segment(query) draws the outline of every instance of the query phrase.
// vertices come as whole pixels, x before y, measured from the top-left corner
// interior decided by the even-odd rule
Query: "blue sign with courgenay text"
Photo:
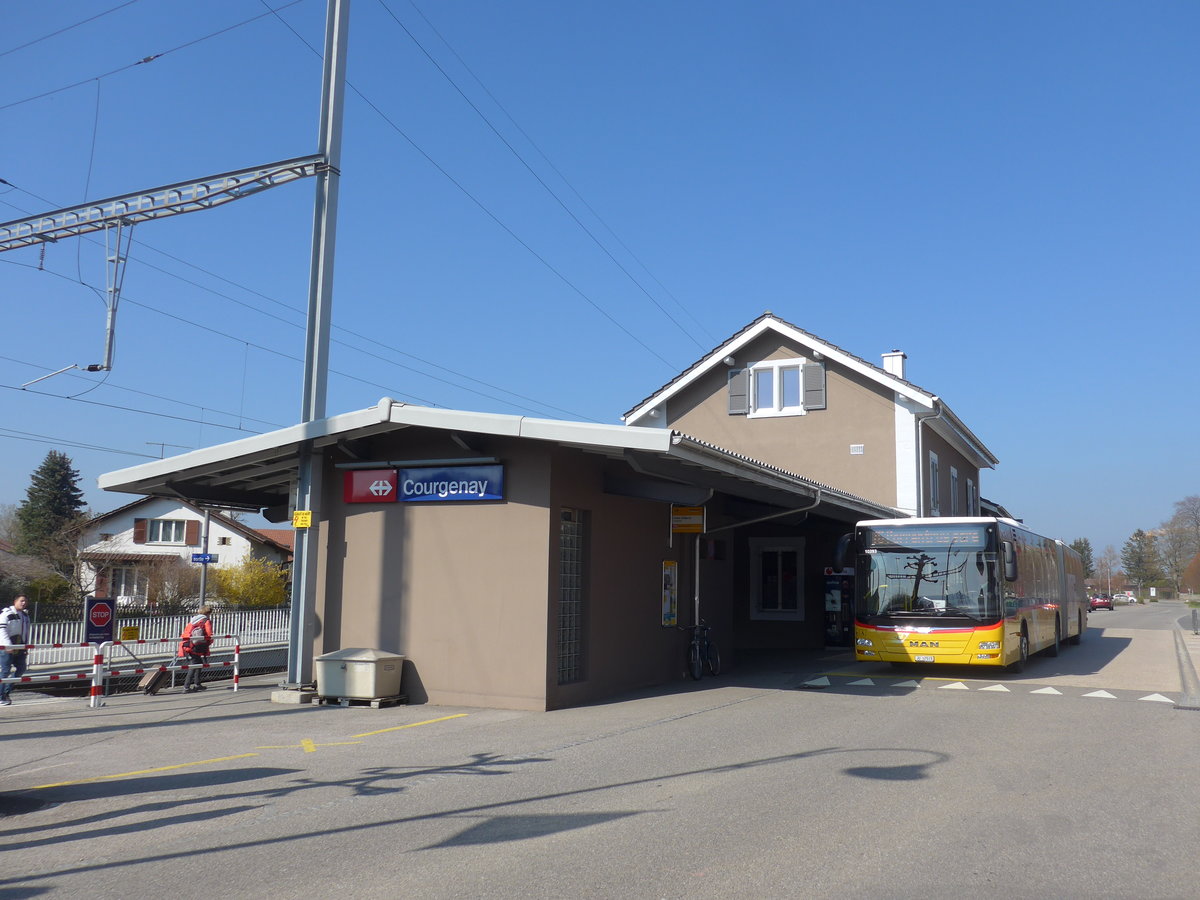
[[[484,465],[402,468],[398,469],[397,502],[434,502],[495,501],[504,499],[504,470],[501,464]]]

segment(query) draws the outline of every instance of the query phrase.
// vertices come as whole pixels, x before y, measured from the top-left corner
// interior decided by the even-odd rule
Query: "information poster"
[[[676,627],[678,619],[678,563],[674,561],[664,561],[662,569],[661,618],[662,627]]]

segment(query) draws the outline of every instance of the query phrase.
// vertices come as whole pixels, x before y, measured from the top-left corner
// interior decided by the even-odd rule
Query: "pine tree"
[[[18,508],[16,514],[16,549],[18,553],[35,557],[48,563],[65,577],[72,572],[74,560],[74,537],[83,514],[83,493],[79,487],[80,475],[74,468],[69,457],[52,449],[33,475],[25,499]]]
[[[1121,561],[1126,576],[1136,585],[1143,586],[1154,582],[1162,577],[1162,569],[1154,536],[1139,528],[1127,541],[1122,550]]]
[[[1077,539],[1070,544],[1071,548],[1078,552],[1082,558],[1085,578],[1092,578],[1096,573],[1095,563],[1092,546],[1089,539],[1085,537]]]

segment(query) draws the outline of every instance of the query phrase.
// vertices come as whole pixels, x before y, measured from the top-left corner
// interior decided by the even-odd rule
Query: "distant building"
[[[93,518],[86,526],[79,543],[80,585],[85,592],[113,599],[120,605],[143,606],[154,600],[151,589],[156,576],[167,577],[166,573],[193,566],[192,555],[201,553],[204,509],[185,500],[146,497]],[[210,516],[208,550],[209,564],[215,567],[237,566],[248,558],[262,558],[282,566],[291,562],[291,545],[247,526],[220,512],[212,511]]]

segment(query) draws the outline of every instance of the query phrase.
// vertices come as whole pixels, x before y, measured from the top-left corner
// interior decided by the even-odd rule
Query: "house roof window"
[[[730,374],[730,414],[744,413],[750,417],[793,416],[804,415],[808,410],[825,408],[825,372],[823,364],[796,358],[763,361],[753,364],[747,368]]]

